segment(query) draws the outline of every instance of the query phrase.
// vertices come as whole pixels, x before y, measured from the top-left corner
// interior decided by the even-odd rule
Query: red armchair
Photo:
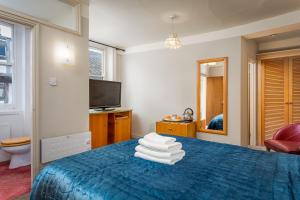
[[[279,152],[281,152],[293,154],[300,154],[300,124],[292,124],[284,127],[280,129],[274,134],[272,139],[266,140],[265,139],[264,143],[268,151],[273,150]]]

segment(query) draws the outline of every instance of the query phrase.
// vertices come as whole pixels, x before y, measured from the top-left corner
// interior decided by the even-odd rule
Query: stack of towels
[[[146,135],[142,138],[138,140],[139,145],[135,148],[136,152],[135,152],[134,156],[137,157],[147,160],[161,163],[166,164],[172,165],[179,161],[185,156],[185,152],[182,148],[182,144],[180,142],[176,142],[176,138],[163,136],[153,132]]]

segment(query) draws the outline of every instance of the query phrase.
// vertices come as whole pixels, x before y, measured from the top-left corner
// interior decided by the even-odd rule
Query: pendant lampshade
[[[177,49],[181,47],[182,45],[181,41],[180,40],[177,35],[178,34],[174,32],[174,19],[178,17],[174,15],[172,16],[170,16],[170,17],[172,21],[172,32],[169,36],[165,41],[165,47],[169,48],[170,49]]]

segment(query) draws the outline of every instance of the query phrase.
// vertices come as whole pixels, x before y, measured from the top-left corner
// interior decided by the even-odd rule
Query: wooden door
[[[261,137],[262,136],[261,141],[264,141],[266,139],[271,139],[274,133],[280,128],[288,124],[289,122],[289,103],[288,105],[289,99],[289,79],[288,81],[289,71],[288,58],[278,58],[274,59],[262,60],[262,97],[261,101],[262,113],[261,119],[262,119],[261,125],[262,131]]]
[[[90,114],[89,119],[91,135],[92,147],[93,149],[99,147],[107,145],[108,135],[108,130],[107,126],[108,122],[108,114]]]
[[[289,82],[289,123],[300,123],[300,57],[291,57],[289,60],[289,67],[290,71],[289,72],[290,75]]]
[[[216,116],[223,113],[223,77],[207,77],[207,90],[206,95],[207,93],[206,100],[206,123],[208,123]]]

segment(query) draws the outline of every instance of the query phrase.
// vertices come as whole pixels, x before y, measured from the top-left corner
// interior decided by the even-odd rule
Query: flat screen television
[[[89,84],[89,95],[90,109],[104,109],[102,110],[109,108],[120,107],[121,105],[121,82],[108,81],[100,80],[96,80],[90,79]]]

